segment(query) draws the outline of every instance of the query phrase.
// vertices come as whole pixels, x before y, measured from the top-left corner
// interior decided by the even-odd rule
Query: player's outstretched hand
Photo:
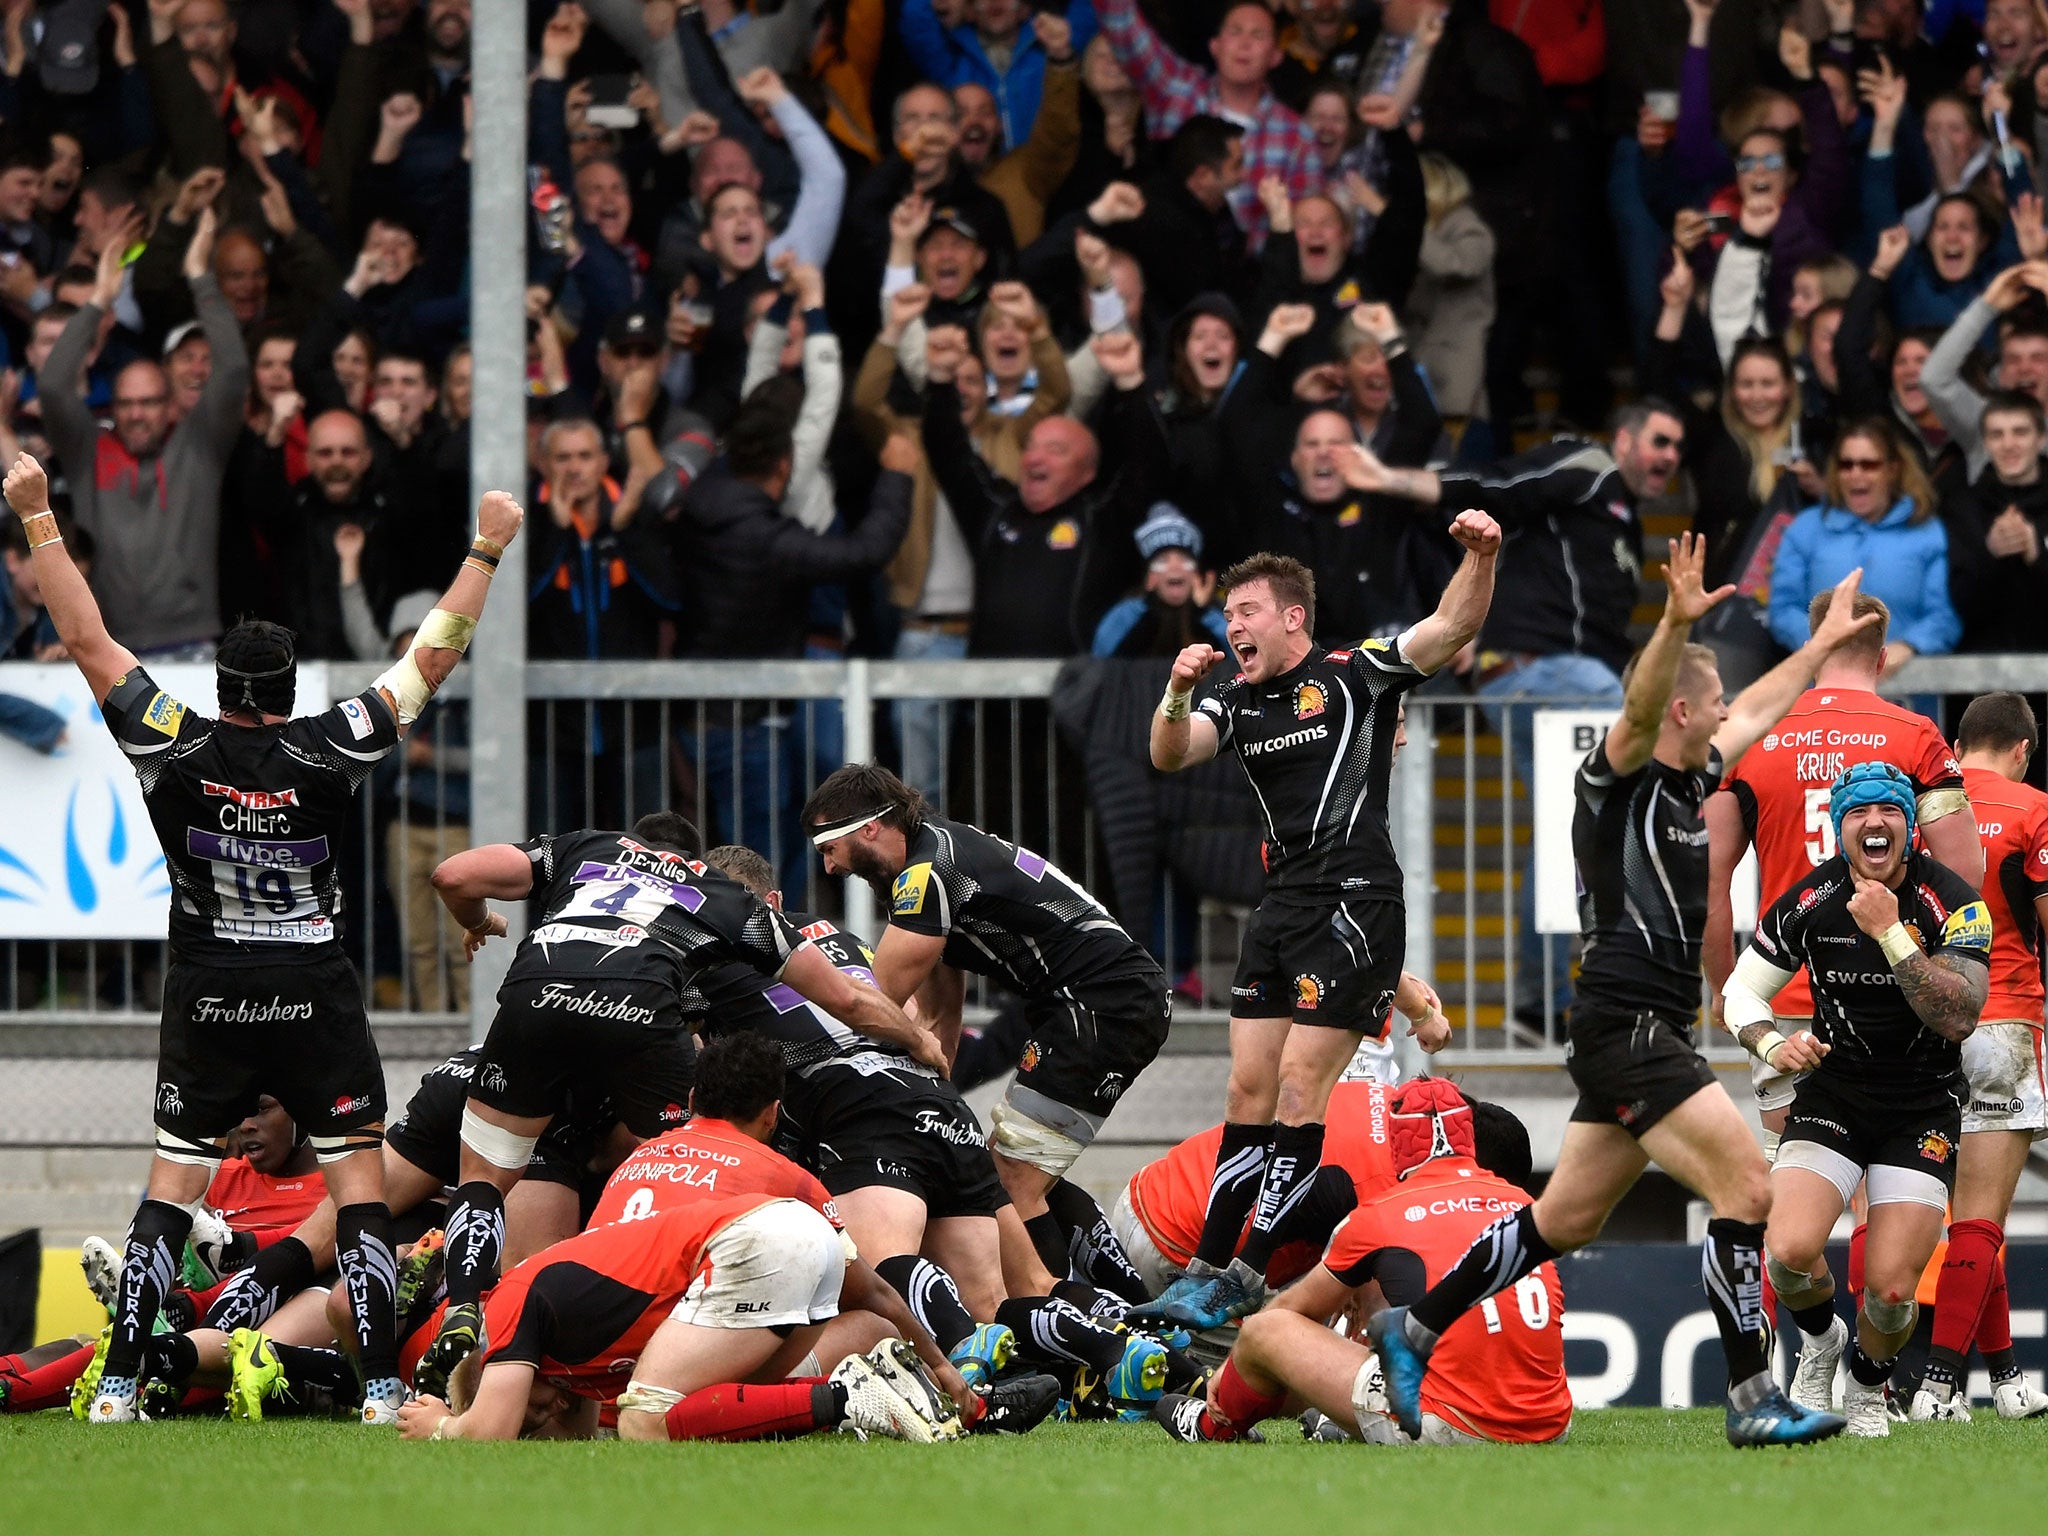
[[[474,929],[466,930],[464,936],[464,946],[467,957],[473,961],[479,950],[492,938],[506,936],[508,932],[506,920],[501,914],[494,912],[488,915],[483,924]]]
[[[401,1405],[398,1416],[400,1437],[407,1440],[428,1440],[440,1425],[453,1415],[450,1407],[443,1399],[433,1396],[418,1396]]]
[[[1773,1052],[1773,1060],[1769,1063],[1777,1072],[1798,1073],[1813,1070],[1829,1052],[1830,1048],[1809,1030],[1800,1030],[1787,1037],[1784,1043]]]
[[[1690,625],[1733,594],[1737,588],[1730,583],[1710,592],[1704,587],[1705,538],[1687,532],[1669,543],[1669,552],[1665,575],[1668,593],[1665,614],[1676,623]]]
[[[1855,893],[1847,903],[1847,909],[1861,931],[1873,938],[1879,938],[1900,920],[1896,894],[1880,881],[1855,878]]]
[[[525,513],[520,504],[507,492],[494,490],[486,493],[480,501],[478,513],[478,530],[480,535],[493,540],[501,546],[509,546],[516,537],[524,521]]]
[[[50,511],[47,474],[37,460],[25,451],[17,454],[0,485],[8,505],[24,520]]]
[[[1224,652],[1205,644],[1192,644],[1182,649],[1174,661],[1168,686],[1176,693],[1187,694],[1224,658]]]
[[[1502,532],[1496,520],[1482,510],[1468,509],[1459,513],[1450,525],[1450,534],[1466,551],[1482,556],[1494,556],[1498,554],[1502,540]]]

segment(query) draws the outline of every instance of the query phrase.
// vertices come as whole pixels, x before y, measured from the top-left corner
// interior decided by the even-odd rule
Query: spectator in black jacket
[[[2032,395],[2011,391],[1992,394],[1981,414],[1981,431],[1989,462],[1965,495],[1945,499],[1941,512],[1949,530],[1949,573],[1952,598],[1964,625],[1962,652],[2048,652],[2048,565],[2042,559],[2048,527],[2048,464],[2041,455],[2048,446],[2042,407]]]
[[[1135,256],[1146,274],[1155,308],[1175,313],[1199,293],[1212,290],[1242,291],[1248,257],[1243,231],[1230,211],[1229,196],[1244,180],[1243,128],[1224,119],[1198,113],[1183,124],[1166,144],[1163,165],[1144,183],[1142,212],[1127,222],[1094,225],[1095,233]]]
[[[849,534],[813,533],[781,509],[794,464],[793,423],[776,390],[758,390],[740,407],[726,435],[723,456],[686,494],[672,530],[685,596],[681,652],[691,656],[797,659],[804,655],[811,585],[868,576],[891,560],[909,525],[915,448],[907,436],[893,435],[884,446],[869,515]],[[715,715],[702,731],[686,726],[682,744],[699,765],[700,782],[721,839],[763,850],[776,866],[785,890],[803,890],[809,848],[796,832],[806,782],[804,721],[772,704],[749,703]]]
[[[345,524],[363,530],[362,581],[377,623],[387,620],[395,597],[422,584],[403,578],[404,519],[372,476],[373,456],[362,420],[348,411],[336,409],[319,413],[308,423],[306,443],[307,473],[296,484],[287,485],[285,456],[279,452],[246,455],[242,498],[272,553],[272,564],[282,589],[277,607],[299,636],[299,655],[343,661],[352,658],[341,599],[342,569],[334,537]]]

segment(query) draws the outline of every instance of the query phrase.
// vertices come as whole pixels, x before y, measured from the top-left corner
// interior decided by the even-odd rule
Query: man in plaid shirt
[[[1096,9],[1103,33],[1142,93],[1151,135],[1168,138],[1194,114],[1211,114],[1243,127],[1244,178],[1230,196],[1231,209],[1255,252],[1268,236],[1267,221],[1255,189],[1266,175],[1280,176],[1293,200],[1323,191],[1324,179],[1311,133],[1301,118],[1278,100],[1267,86],[1268,74],[1282,61],[1273,14],[1254,0],[1230,7],[1209,47],[1217,66],[1213,76],[1175,54],[1139,13],[1136,0],[1097,0]]]

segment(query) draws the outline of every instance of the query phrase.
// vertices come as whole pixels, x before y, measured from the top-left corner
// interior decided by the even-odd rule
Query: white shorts
[[[1845,1208],[1851,1203],[1859,1183],[1865,1186],[1868,1207],[1897,1203],[1918,1203],[1942,1212],[1948,1208],[1949,1193],[1942,1179],[1920,1170],[1889,1164],[1874,1164],[1866,1168],[1833,1148],[1805,1140],[1786,1140],[1780,1145],[1772,1173],[1801,1169],[1828,1179],[1837,1188]]]
[[[2026,1022],[1994,1021],[1981,1023],[1961,1045],[1961,1060],[1971,1091],[1960,1122],[1964,1133],[1991,1131],[2029,1132],[2038,1140],[2048,1133],[2048,1078],[2044,1078],[2043,1030]]]
[[[1131,1202],[1128,1185],[1120,1193],[1109,1219],[1110,1225],[1135,1270],[1155,1297],[1163,1293],[1171,1283],[1186,1272],[1162,1253],[1136,1214]]]
[[[1419,1441],[1409,1441],[1390,1417],[1377,1360],[1369,1359],[1360,1369],[1354,1379],[1351,1395],[1355,1421],[1361,1439],[1367,1444],[1451,1446],[1480,1445],[1500,1443],[1456,1425],[1434,1413],[1424,1412],[1421,1416],[1421,1433]],[[1568,1425],[1566,1431],[1552,1443],[1561,1443],[1570,1435]]]
[[[795,1199],[777,1199],[747,1212],[714,1235],[704,1250],[704,1266],[670,1315],[677,1321],[713,1329],[793,1328],[826,1321],[837,1315],[846,1261],[840,1235],[818,1211]]]
[[[1750,1076],[1757,1107],[1761,1113],[1789,1108],[1793,1100],[1800,1074],[1777,1071],[1755,1056],[1750,1059]],[[1788,1038],[1794,1033],[1812,1030],[1811,1017],[1773,1017],[1773,1027]]]

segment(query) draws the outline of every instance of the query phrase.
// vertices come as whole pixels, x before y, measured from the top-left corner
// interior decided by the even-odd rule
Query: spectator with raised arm
[[[1004,143],[1021,146],[1031,136],[1052,57],[1040,31],[1026,25],[1034,10],[1022,0],[976,0],[968,15],[951,25],[939,19],[933,0],[905,0],[898,22],[911,61],[927,80],[954,90],[968,84],[981,86],[993,99]],[[1066,22],[1071,49],[1085,47],[1096,31],[1096,18],[1090,0],[1066,0],[1064,6],[1037,12]]]

